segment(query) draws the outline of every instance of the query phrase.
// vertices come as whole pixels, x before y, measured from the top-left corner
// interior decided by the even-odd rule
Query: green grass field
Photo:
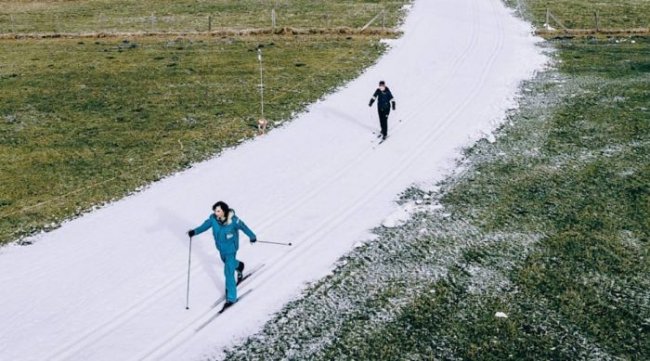
[[[186,32],[209,31],[208,17],[212,18],[212,29],[225,28],[243,29],[247,28],[272,27],[271,11],[275,10],[277,27],[361,27],[381,11],[385,9],[385,14],[375,26],[385,25],[391,27],[402,17],[401,6],[407,1],[401,0],[369,1],[322,1],[300,0],[267,1],[253,0],[226,0],[204,1],[187,0],[139,1],[126,0],[16,1],[4,1],[0,2],[0,33],[95,33],[126,32]]]

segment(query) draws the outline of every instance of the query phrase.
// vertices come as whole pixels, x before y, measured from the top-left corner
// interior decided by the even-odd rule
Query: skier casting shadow
[[[230,208],[225,202],[219,201],[212,206],[213,212],[206,221],[198,227],[187,232],[190,237],[200,234],[211,228],[215,242],[216,247],[220,254],[220,258],[224,263],[224,271],[226,283],[226,301],[224,305],[224,309],[229,307],[237,301],[237,283],[235,279],[235,271],[237,274],[237,282],[243,278],[244,263],[236,259],[236,254],[239,247],[239,231],[243,231],[249,238],[252,245],[257,241],[256,236],[246,225],[245,223],[236,216],[234,210]]]
[[[393,96],[389,88],[386,86],[384,81],[380,81],[377,89],[374,93],[369,103],[369,107],[371,107],[376,99],[377,101],[377,107],[378,111],[381,130],[381,134],[377,137],[382,137],[382,141],[386,139],[387,135],[388,127],[388,123],[387,123],[391,108],[391,104],[394,111],[396,107],[396,104]]]

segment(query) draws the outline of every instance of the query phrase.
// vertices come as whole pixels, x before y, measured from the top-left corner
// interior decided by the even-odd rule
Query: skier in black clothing
[[[388,126],[387,122],[389,113],[391,109],[391,104],[393,110],[395,110],[396,104],[393,96],[389,88],[386,86],[384,81],[380,81],[378,89],[374,93],[369,103],[369,106],[372,106],[375,100],[377,100],[377,106],[379,117],[381,129],[381,134],[382,140],[385,140],[387,136],[387,130]]]

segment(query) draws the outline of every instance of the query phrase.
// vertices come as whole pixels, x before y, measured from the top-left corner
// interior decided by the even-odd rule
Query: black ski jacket
[[[369,105],[372,105],[377,98],[378,110],[383,111],[390,111],[391,101],[395,103],[393,96],[389,88],[387,86],[383,92],[378,88],[374,93],[370,101]],[[394,109],[394,104],[393,107]]]

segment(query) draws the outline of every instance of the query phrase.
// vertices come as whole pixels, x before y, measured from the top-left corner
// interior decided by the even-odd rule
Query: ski
[[[244,274],[242,278],[237,280],[236,284],[237,286],[247,279],[251,276],[253,275],[254,271]]]
[[[379,139],[379,141],[377,141],[373,142],[374,145],[372,147],[373,150],[377,149],[377,147],[378,147],[388,139],[388,137],[384,138],[386,139]]]
[[[375,144],[377,145],[381,144],[388,138],[388,134],[386,137],[387,138],[382,139],[382,135],[381,132],[375,131],[373,131],[372,134],[374,138],[379,138],[379,141]],[[402,119],[399,119],[397,124],[402,123]],[[375,141],[373,138],[372,142],[374,143]],[[395,128],[397,128],[396,126]]]
[[[237,302],[236,302],[229,307],[225,308],[223,308],[219,311],[213,315],[206,321],[197,328],[196,327],[195,332],[198,332],[204,328],[215,319],[221,315],[222,314],[228,309],[233,307],[234,306],[248,295],[253,291],[253,289],[249,289],[239,296]]]
[[[260,270],[261,268],[265,266],[265,264],[260,264],[255,267],[251,270],[245,273],[242,279],[237,282],[237,286],[243,282],[249,278],[256,272]],[[211,305],[211,309],[216,307],[224,301],[225,301],[225,293],[224,295],[220,297]]]

